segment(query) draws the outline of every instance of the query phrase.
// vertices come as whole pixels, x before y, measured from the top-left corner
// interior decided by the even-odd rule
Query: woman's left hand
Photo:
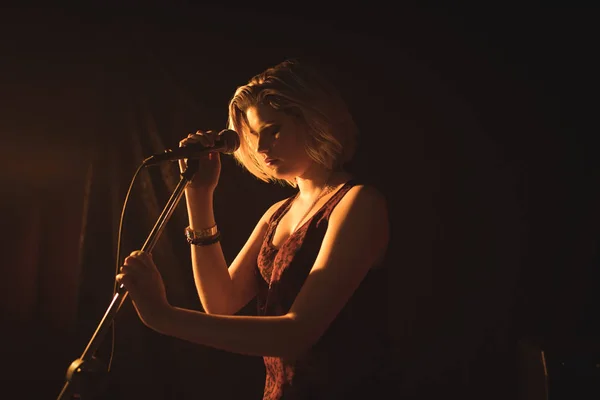
[[[143,251],[133,251],[124,261],[124,265],[121,267],[120,272],[116,277],[117,282],[122,284],[129,293],[139,317],[146,326],[153,328],[159,325],[171,307],[167,299],[165,287],[162,277],[153,260],[151,254]]]

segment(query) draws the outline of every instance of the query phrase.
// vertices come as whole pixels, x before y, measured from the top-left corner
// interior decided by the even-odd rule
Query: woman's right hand
[[[207,151],[197,159],[199,166],[197,171],[186,187],[186,190],[191,189],[206,190],[212,193],[218,184],[221,168],[220,153]],[[206,131],[199,130],[190,134],[179,142],[180,147],[198,143],[205,147],[213,147],[218,133],[210,130]],[[183,172],[187,167],[187,159],[179,160],[180,171]]]

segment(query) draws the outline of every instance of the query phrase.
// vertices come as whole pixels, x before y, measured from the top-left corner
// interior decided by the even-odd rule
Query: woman
[[[314,69],[296,60],[287,60],[255,76],[237,89],[229,105],[228,127],[240,134],[240,146],[234,154],[235,160],[262,181],[289,184],[297,189],[296,194],[277,202],[268,208],[231,264],[227,265],[219,242],[220,234],[213,212],[213,194],[218,182],[221,166],[219,152],[209,153],[200,161],[200,168],[184,191],[190,224],[185,231],[190,246],[195,282],[204,312],[170,306],[163,282],[150,254],[136,250],[126,258],[117,280],[125,286],[143,323],[160,333],[226,351],[264,357],[266,376],[263,399],[345,399],[363,395],[370,397],[385,392],[384,383],[390,354],[386,337],[387,307],[387,288],[384,258],[388,244],[390,230],[385,196],[374,187],[359,181],[344,168],[355,152],[358,130],[346,105],[333,86]],[[216,134],[211,131],[197,131],[181,141],[180,146],[197,143],[212,147]],[[258,307],[256,316],[235,315],[256,296]]]

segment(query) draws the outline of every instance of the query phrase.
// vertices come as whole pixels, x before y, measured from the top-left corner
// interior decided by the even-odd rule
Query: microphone
[[[215,140],[214,146],[210,147],[204,146],[198,143],[185,146],[174,149],[168,149],[161,153],[155,154],[145,159],[143,163],[145,166],[154,165],[166,161],[173,161],[181,159],[190,159],[199,158],[207,152],[219,152],[229,154],[233,153],[239,148],[240,140],[237,132],[229,129],[225,129],[220,132]]]

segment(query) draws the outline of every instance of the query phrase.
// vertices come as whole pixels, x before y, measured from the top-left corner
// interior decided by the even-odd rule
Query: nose
[[[257,139],[256,152],[259,153],[265,153],[269,151],[272,143],[272,140],[267,136],[269,135],[262,135]]]

